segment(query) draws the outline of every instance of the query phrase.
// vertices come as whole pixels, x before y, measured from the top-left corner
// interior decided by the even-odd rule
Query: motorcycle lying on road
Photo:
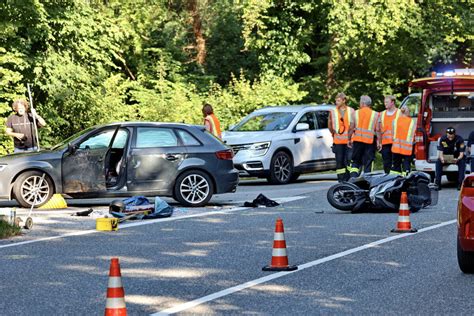
[[[437,204],[438,194],[436,185],[430,183],[430,176],[423,172],[416,171],[411,173],[406,177],[399,175],[375,173],[368,173],[356,178],[352,178],[347,182],[338,183],[329,188],[327,195],[328,202],[334,207],[339,210],[356,212],[364,210],[374,210],[399,211],[401,193],[406,191],[408,198],[408,204],[411,212],[415,212],[427,206]]]

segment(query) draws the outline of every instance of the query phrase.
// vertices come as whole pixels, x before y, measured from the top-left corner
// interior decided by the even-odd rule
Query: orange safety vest
[[[374,139],[375,133],[376,122],[378,118],[378,113],[369,108],[370,107],[365,107],[355,111],[355,131],[352,137],[352,141],[362,142],[363,143],[372,144]]]
[[[208,121],[211,128],[211,129],[209,132],[215,136],[219,138],[221,138],[221,132],[220,123],[216,116],[213,114],[211,114],[205,117],[205,122]]]
[[[348,132],[350,127],[352,115],[354,111],[351,107],[346,107],[346,110],[343,118],[342,118],[338,109],[337,108],[330,112],[332,121],[332,128],[334,131],[333,140],[334,144],[347,144],[349,140],[349,136]]]
[[[412,155],[413,143],[415,131],[416,122],[410,117],[403,116],[393,121],[393,134],[392,153],[396,153],[409,156]]]
[[[392,144],[393,142],[393,135],[392,131],[393,127],[393,121],[399,118],[400,111],[401,110],[397,109],[396,110],[391,116],[387,115],[387,111],[385,110],[380,114],[381,116],[381,121],[382,141],[382,145]]]

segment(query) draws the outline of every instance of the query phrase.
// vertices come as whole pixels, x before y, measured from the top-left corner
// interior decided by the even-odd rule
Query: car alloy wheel
[[[198,171],[190,171],[183,174],[178,178],[176,183],[175,194],[177,200],[183,204],[187,206],[200,206],[204,205],[208,202],[211,197],[213,193],[213,187],[212,183],[210,179],[204,172]]]
[[[22,207],[40,206],[47,202],[53,194],[52,190],[53,190],[52,184],[48,176],[44,176],[44,173],[37,171],[29,171],[20,175],[15,182],[14,187],[14,192],[16,199]]]
[[[284,152],[278,152],[272,159],[270,174],[269,181],[274,184],[285,184],[290,182],[293,172],[292,160],[288,154]]]

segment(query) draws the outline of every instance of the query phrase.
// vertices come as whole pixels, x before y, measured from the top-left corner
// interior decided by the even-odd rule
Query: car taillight
[[[226,150],[219,151],[215,153],[218,159],[225,160],[232,160],[233,156],[233,151],[230,149]]]
[[[426,152],[424,139],[424,135],[422,131],[417,131],[415,134],[415,156],[417,160],[426,160]]]

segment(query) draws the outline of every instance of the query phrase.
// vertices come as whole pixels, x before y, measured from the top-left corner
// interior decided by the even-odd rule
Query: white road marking
[[[157,313],[151,314],[151,316],[168,315],[184,311],[202,304],[243,290],[284,276],[301,271],[305,269],[331,261],[360,251],[375,247],[379,245],[403,238],[449,225],[457,222],[457,220],[450,220],[452,221],[443,222],[439,224],[420,229],[419,229],[417,233],[407,233],[393,236],[341,252],[330,256],[312,261],[298,266],[298,270],[287,272],[279,272],[257,279],[220,291],[174,307],[163,310]]]
[[[235,208],[217,211],[215,210],[208,212],[199,213],[188,215],[158,219],[134,222],[135,223],[121,224],[119,225],[119,229],[124,229],[124,228],[155,224],[156,223],[167,222],[185,219],[189,218],[202,217],[210,215],[224,214],[251,209],[248,207],[239,207]],[[0,249],[20,246],[34,243],[48,241],[68,237],[88,235],[91,234],[98,233],[100,232],[94,229],[94,230],[77,231],[61,235],[49,237],[42,238],[20,242],[13,243],[5,245],[0,245]],[[277,198],[274,200],[280,203],[284,203],[298,200],[306,198],[306,196],[294,196],[296,197]]]

